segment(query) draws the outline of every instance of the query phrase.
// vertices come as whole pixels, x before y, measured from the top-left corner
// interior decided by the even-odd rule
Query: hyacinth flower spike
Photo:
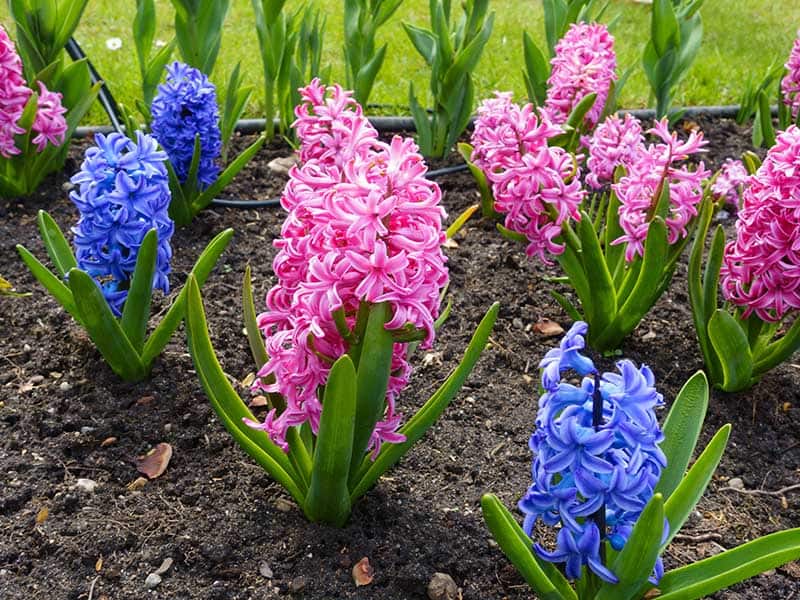
[[[714,232],[704,266],[703,257],[705,244],[716,205],[709,201],[704,204],[689,263],[689,296],[696,332],[707,372],[713,384],[724,391],[733,392],[749,389],[768,371],[790,358],[800,347],[800,268],[797,264],[797,249],[800,244],[800,222],[795,208],[800,191],[800,129],[793,125],[778,134],[775,145],[768,151],[762,165],[754,155],[744,156],[751,172],[745,183],[736,225],[736,237],[726,243],[724,230],[720,224]],[[718,300],[718,290],[725,301],[720,307]]]
[[[586,323],[575,323],[559,348],[551,350],[541,364],[543,393],[530,446],[535,455],[532,469],[533,483],[517,506],[525,516],[522,527],[494,494],[483,495],[481,506],[485,522],[502,550],[540,599],[554,600],[694,600],[800,557],[800,528],[777,532],[692,564],[665,572],[660,555],[688,518],[710,482],[727,443],[731,425],[721,427],[689,469],[707,409],[709,390],[705,375],[700,371],[685,382],[662,426],[657,425],[653,408],[663,403],[650,370],[623,359],[617,363],[618,373],[598,373],[590,359],[583,354]],[[560,526],[554,551],[531,539],[535,522]],[[554,370],[584,377],[580,387],[554,378]],[[587,454],[592,456],[592,470],[583,463]]]
[[[243,296],[245,328],[258,371],[253,390],[269,399],[268,413],[259,419],[231,387],[213,353],[199,292],[189,292],[187,336],[196,369],[214,409],[239,444],[290,492],[309,519],[342,526],[349,516],[352,504],[423,435],[458,391],[484,349],[498,312],[498,304],[491,307],[477,328],[461,362],[422,408],[404,423],[398,399],[412,372],[410,357],[415,347],[430,348],[449,309],[441,310],[442,293],[449,279],[441,246],[445,240],[440,188],[425,177],[427,169],[413,141],[396,135],[390,143],[382,142],[349,92],[314,81],[300,92],[304,102],[296,108],[300,164],[292,169],[281,200],[289,214],[274,245],[279,249],[272,266],[278,280],[266,295],[266,312],[256,315],[249,270],[245,273]]]
[[[153,289],[169,292],[168,278],[172,253],[169,242],[175,226],[167,213],[170,197],[163,154],[152,137],[138,132],[136,143],[119,133],[96,136],[96,146],[89,149],[81,169],[71,180],[77,187],[70,196],[82,214],[74,230],[74,253],[60,228],[48,213],[40,211],[38,217],[40,234],[56,272],[51,271],[22,245],[16,246],[20,256],[36,278],[86,331],[112,370],[126,381],[138,381],[149,375],[154,359],[159,355],[185,315],[186,289],[180,292],[162,320],[147,337],[147,331]],[[204,282],[232,237],[233,231],[228,229],[215,237],[201,254],[191,273],[198,282]]]

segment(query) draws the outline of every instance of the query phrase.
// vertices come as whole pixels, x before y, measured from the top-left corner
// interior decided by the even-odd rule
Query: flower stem
[[[603,402],[600,390],[600,376],[599,372],[594,372],[594,388],[592,398],[592,424],[595,431],[598,431],[603,423]],[[597,525],[600,535],[600,558],[602,563],[606,565],[606,547],[605,543],[606,533],[606,521],[605,517],[606,509],[604,502],[599,509],[590,517]]]

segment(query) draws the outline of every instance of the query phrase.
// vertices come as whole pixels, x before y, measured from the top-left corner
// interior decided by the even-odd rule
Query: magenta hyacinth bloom
[[[27,85],[23,75],[22,62],[4,28],[0,24],[0,155],[7,158],[20,154],[21,150],[16,145],[14,136],[24,134],[25,130],[19,126],[18,122],[33,91]],[[67,127],[64,115],[66,110],[61,103],[62,94],[48,91],[42,82],[37,82],[39,87],[37,110],[32,129],[36,135],[32,140],[39,152],[43,151],[48,144],[58,146],[63,145]]]
[[[703,182],[711,175],[701,161],[694,170],[676,164],[702,151],[706,143],[701,132],[692,132],[686,141],[678,140],[677,133],[669,131],[668,122],[665,118],[658,122],[647,132],[659,138],[663,142],[640,147],[629,167],[625,176],[612,186],[620,201],[619,218],[624,234],[611,242],[614,244],[626,244],[625,259],[630,263],[637,255],[642,257],[653,210],[658,201],[658,194],[663,185],[668,183],[670,190],[670,208],[666,220],[669,244],[673,244],[687,236],[687,225],[697,213],[697,207],[703,196]]]
[[[789,312],[800,308],[800,182],[800,129],[793,125],[778,135],[775,146],[769,150],[763,164],[751,178],[744,192],[736,226],[737,237],[726,245],[721,270],[721,286],[724,298],[743,309],[743,316],[747,317],[754,312],[763,321],[778,322]]]
[[[281,202],[288,215],[275,246],[279,249],[272,265],[279,282],[267,293],[267,311],[259,315],[259,326],[264,332],[269,359],[259,372],[257,388],[282,394],[288,407],[281,413],[270,412],[263,424],[247,422],[266,431],[274,442],[287,451],[286,428],[308,422],[316,433],[322,409],[318,388],[325,385],[331,364],[349,349],[338,331],[332,313],[342,309],[351,328],[361,302],[388,302],[392,313],[386,329],[400,329],[409,323],[427,333],[423,345],[428,348],[434,340],[433,324],[439,312],[439,293],[449,279],[441,246],[445,239],[441,221],[446,214],[440,204],[441,192],[437,185],[425,178],[427,168],[412,139],[395,136],[389,143],[381,142],[350,93],[337,86],[325,87],[316,79],[301,91],[302,103],[297,109],[295,126],[300,142],[301,165],[292,168]],[[406,343],[395,343],[384,417],[373,432],[369,445],[374,458],[383,442],[395,443],[405,440],[397,431],[402,417],[396,410],[396,399],[410,377]],[[266,377],[274,375],[274,384],[264,384]]]
[[[524,234],[529,242],[526,252],[528,256],[537,256],[548,265],[547,253],[557,255],[563,252],[564,246],[553,240],[560,235],[563,223],[569,219],[580,220],[579,207],[585,195],[579,180],[579,171],[575,158],[562,148],[548,146],[548,139],[563,131],[545,116],[538,116],[531,104],[520,107],[512,102],[510,93],[496,93],[495,98],[486,100],[479,106],[471,141],[474,148],[471,159],[485,174],[491,186],[496,210],[505,215],[505,228]]]
[[[587,167],[589,171],[586,177],[586,183],[594,189],[598,189],[613,182],[615,169],[619,166],[629,168],[644,145],[641,124],[637,118],[630,114],[626,114],[623,119],[615,115],[611,115],[598,125],[591,137],[585,137],[582,141],[588,149]]]
[[[798,36],[795,40],[789,57],[785,67],[787,71],[781,82],[781,90],[784,102],[790,109],[793,120],[796,120],[800,111],[800,31],[798,31]]]
[[[598,122],[608,99],[612,82],[616,80],[616,56],[614,50],[614,39],[603,24],[574,23],[555,47],[555,55],[551,61],[552,71],[547,83],[548,88],[545,106],[545,112],[552,122],[559,124],[565,123],[569,115],[577,104],[590,93],[597,93],[596,101],[585,117],[586,126],[591,130]]]
[[[728,158],[723,165],[718,176],[711,187],[711,191],[714,197],[727,203],[737,208],[746,185],[748,185],[749,175],[745,166],[741,160]]]

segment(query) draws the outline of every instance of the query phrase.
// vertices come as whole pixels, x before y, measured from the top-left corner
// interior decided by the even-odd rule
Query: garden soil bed
[[[489,223],[472,220],[448,250],[453,309],[432,350],[418,354],[411,384],[398,404],[407,414],[422,403],[457,362],[481,316],[495,299],[503,303],[490,343],[466,385],[427,436],[355,506],[347,527],[335,529],[307,522],[290,497],[236,446],[212,411],[196,378],[181,328],[156,363],[150,380],[134,385],[118,381],[81,330],[44,292],[20,262],[13,247],[18,242],[44,257],[35,222],[38,209],[47,209],[64,229],[75,223],[76,211],[65,193],[65,184],[80,162],[82,144],[76,144],[64,173],[49,178],[38,194],[24,201],[0,201],[0,274],[32,296],[0,299],[0,599],[94,599],[422,598],[435,571],[451,575],[466,599],[532,598],[527,587],[491,539],[480,515],[479,498],[492,490],[511,508],[530,483],[529,439],[537,405],[537,362],[558,338],[546,338],[533,327],[543,318],[568,326],[568,319],[548,293],[557,270],[526,258],[523,247],[502,239]],[[733,432],[722,464],[693,517],[665,554],[668,569],[777,530],[800,525],[800,489],[776,495],[731,490],[730,480],[737,477],[746,490],[775,491],[800,482],[800,366],[785,363],[746,394],[714,394],[701,438],[704,444],[721,425],[732,422]],[[237,233],[203,290],[214,344],[226,373],[239,382],[253,371],[239,309],[242,272],[249,262],[259,299],[275,281],[270,267],[283,215],[280,209],[210,209],[174,235],[173,292],[180,289],[195,258],[215,233],[229,226]],[[678,269],[671,287],[623,346],[625,357],[651,365],[668,405],[686,378],[702,367],[688,307],[685,261]],[[800,599],[800,565],[793,563],[716,594],[715,599]],[[227,191],[226,196],[268,198],[280,192],[284,180],[270,173],[266,163],[287,148],[268,146]],[[698,120],[712,142],[708,159],[714,166],[746,149],[747,134],[729,121]],[[165,474],[134,491],[127,486],[139,477],[133,460],[160,442],[170,442],[175,452]],[[474,185],[467,174],[440,179],[450,220],[477,199]],[[350,570],[365,556],[376,572],[372,584],[356,588]],[[173,562],[155,589],[146,589],[145,579],[169,558]],[[81,490],[78,478],[97,483],[93,492]],[[153,312],[163,311],[171,297],[158,300]]]

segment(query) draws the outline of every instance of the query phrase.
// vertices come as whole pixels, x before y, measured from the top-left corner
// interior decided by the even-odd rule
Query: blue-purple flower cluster
[[[198,182],[201,189],[210,186],[217,178],[220,169],[216,162],[221,150],[221,137],[216,92],[216,88],[202,72],[181,62],[176,61],[167,67],[167,78],[165,83],[158,86],[158,92],[151,105],[152,122],[151,127],[152,133],[167,153],[171,164],[181,184],[187,180],[192,160],[196,136],[200,136],[201,152],[198,171]]]
[[[168,213],[171,196],[165,162],[167,157],[153,137],[137,131],[137,143],[120,133],[96,134],[95,145],[87,150],[80,171],[70,179],[78,188],[69,195],[80,212],[80,218],[73,232],[78,267],[96,278],[113,312],[119,316],[128,293],[128,289],[143,238],[150,229],[157,229],[158,249],[153,285],[165,293],[169,291],[168,277],[172,252],[169,242],[174,230],[174,224]]]
[[[618,372],[598,374],[591,359],[581,354],[588,325],[579,321],[569,330],[558,348],[550,350],[540,364],[544,393],[540,399],[535,431],[528,444],[535,455],[532,468],[533,482],[518,505],[525,516],[524,529],[529,536],[537,518],[549,526],[561,524],[555,551],[549,551],[537,543],[533,548],[540,557],[551,562],[566,563],[566,574],[571,579],[580,579],[584,565],[601,578],[612,583],[618,582],[615,574],[603,563],[601,546],[606,538],[615,550],[622,549],[643,509],[652,496],[667,459],[658,445],[664,438],[653,409],[663,403],[662,395],[655,390],[653,372],[646,366],[637,367],[626,358],[617,362]],[[583,378],[579,387],[561,380],[565,370],[576,373]],[[593,414],[596,381],[602,402],[602,414]],[[664,573],[660,557],[654,571],[654,582]]]

